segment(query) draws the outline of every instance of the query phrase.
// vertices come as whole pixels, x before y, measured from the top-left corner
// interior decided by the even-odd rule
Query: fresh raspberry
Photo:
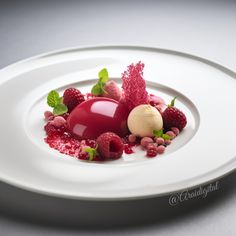
[[[99,154],[103,157],[107,159],[117,159],[121,157],[124,149],[124,146],[122,140],[119,136],[114,133],[110,132],[107,132],[102,134],[97,138],[98,150]]]
[[[85,101],[85,99],[84,97],[78,89],[74,88],[69,88],[65,90],[63,96],[63,103],[68,107],[68,111],[71,112],[76,106],[84,101]]]
[[[163,122],[165,130],[169,130],[173,127],[175,127],[179,129],[180,131],[185,127],[187,123],[187,119],[184,113],[178,109],[179,108],[174,107],[174,103],[176,98],[174,98],[171,103],[165,110],[162,114]]]
[[[111,80],[107,82],[103,88],[106,91],[103,93],[103,97],[105,97],[113,99],[117,101],[119,101],[121,97],[122,93],[121,89],[120,89],[115,81]]]
[[[102,162],[100,161],[105,161],[105,158],[101,156],[97,155],[95,157],[94,155],[93,161],[97,161]]]
[[[50,136],[58,135],[62,134],[66,131],[66,127],[64,126],[59,127],[55,127],[51,122],[48,122],[44,127],[44,129],[47,135]]]

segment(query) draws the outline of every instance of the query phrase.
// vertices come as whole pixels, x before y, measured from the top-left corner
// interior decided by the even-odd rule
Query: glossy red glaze
[[[128,109],[123,105],[112,99],[99,97],[93,98],[81,103],[72,111],[67,120],[68,126],[69,131],[75,135],[79,138],[86,139],[95,139],[101,134],[108,131],[113,132],[122,137],[128,134],[127,120],[129,113]]]

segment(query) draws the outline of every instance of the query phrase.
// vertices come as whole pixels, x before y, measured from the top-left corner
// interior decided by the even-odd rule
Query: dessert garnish
[[[101,70],[98,75],[99,78],[97,82],[92,88],[91,93],[95,96],[101,96],[113,99],[117,101],[119,101],[121,97],[122,93],[121,88],[119,88],[116,82],[112,80],[109,80],[108,70],[105,68]]]
[[[135,147],[140,145],[146,153],[145,155],[150,158],[157,156],[165,152],[166,147],[171,144],[174,138],[180,134],[187,124],[187,119],[184,113],[174,106],[176,97],[172,100],[170,105],[165,104],[164,99],[154,94],[149,94],[146,89],[146,83],[143,77],[143,72],[144,64],[140,62],[129,65],[121,77],[122,81],[121,88],[114,80],[110,80],[107,69],[103,68],[98,74],[98,80],[87,94],[82,94],[79,88],[72,87],[68,88],[64,91],[61,97],[58,91],[52,90],[47,97],[47,103],[52,109],[52,111],[45,111],[44,116],[46,123],[44,127],[46,134],[45,142],[52,148],[57,150],[62,153],[76,158],[81,160],[92,161],[102,161],[118,159],[122,157],[123,153],[130,154],[135,153]]]
[[[103,68],[98,74],[99,79],[98,80],[96,84],[92,87],[91,92],[92,94],[96,96],[101,95],[107,93],[105,89],[104,88],[105,85],[109,78],[108,72],[106,68]]]
[[[124,147],[122,139],[117,135],[114,133],[111,132],[107,132],[102,134],[97,138],[98,151],[104,158],[109,159],[117,159],[121,157],[123,153]]]
[[[62,99],[63,103],[67,106],[69,112],[70,112],[78,105],[84,101],[85,101],[85,99],[84,97],[78,89],[74,88],[69,88],[65,90],[63,96],[63,101]]]
[[[168,106],[164,111],[162,114],[163,122],[164,122],[164,126],[166,130],[170,130],[173,127],[175,127],[179,129],[180,132],[184,127],[185,127],[187,123],[187,119],[184,113],[180,110],[174,106],[176,98],[175,96],[174,98]]]
[[[63,103],[63,98],[59,96],[59,93],[57,91],[53,90],[48,94],[47,99],[47,104],[51,107],[53,108],[53,114],[61,115],[62,114],[66,113],[68,110],[67,106]]]
[[[143,77],[143,72],[144,64],[140,62],[136,63],[138,64],[132,64],[128,66],[127,71],[126,71],[122,74],[122,78],[123,84],[122,82],[123,96],[123,102],[125,103],[129,110],[131,110],[137,106],[143,104],[148,104],[148,94],[146,90],[146,83]]]
[[[89,154],[89,156],[88,160],[91,161],[95,158],[94,157],[98,156],[99,155],[97,150],[98,146],[97,144],[95,148],[92,148],[88,146],[89,147],[84,147],[83,150],[83,152],[85,152]]]

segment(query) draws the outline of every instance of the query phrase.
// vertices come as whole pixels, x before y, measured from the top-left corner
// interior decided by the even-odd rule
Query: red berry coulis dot
[[[134,153],[133,148],[132,150],[133,145],[129,144],[124,144],[124,151],[126,154],[130,154]]]

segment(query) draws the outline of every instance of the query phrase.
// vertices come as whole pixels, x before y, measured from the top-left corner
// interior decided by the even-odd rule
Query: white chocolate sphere
[[[162,117],[159,111],[155,108],[150,105],[140,105],[136,107],[129,113],[127,124],[128,122],[128,127],[131,133],[137,136],[141,137],[145,137],[147,136],[152,137],[153,135],[153,130],[159,130],[163,128],[163,122]]]

